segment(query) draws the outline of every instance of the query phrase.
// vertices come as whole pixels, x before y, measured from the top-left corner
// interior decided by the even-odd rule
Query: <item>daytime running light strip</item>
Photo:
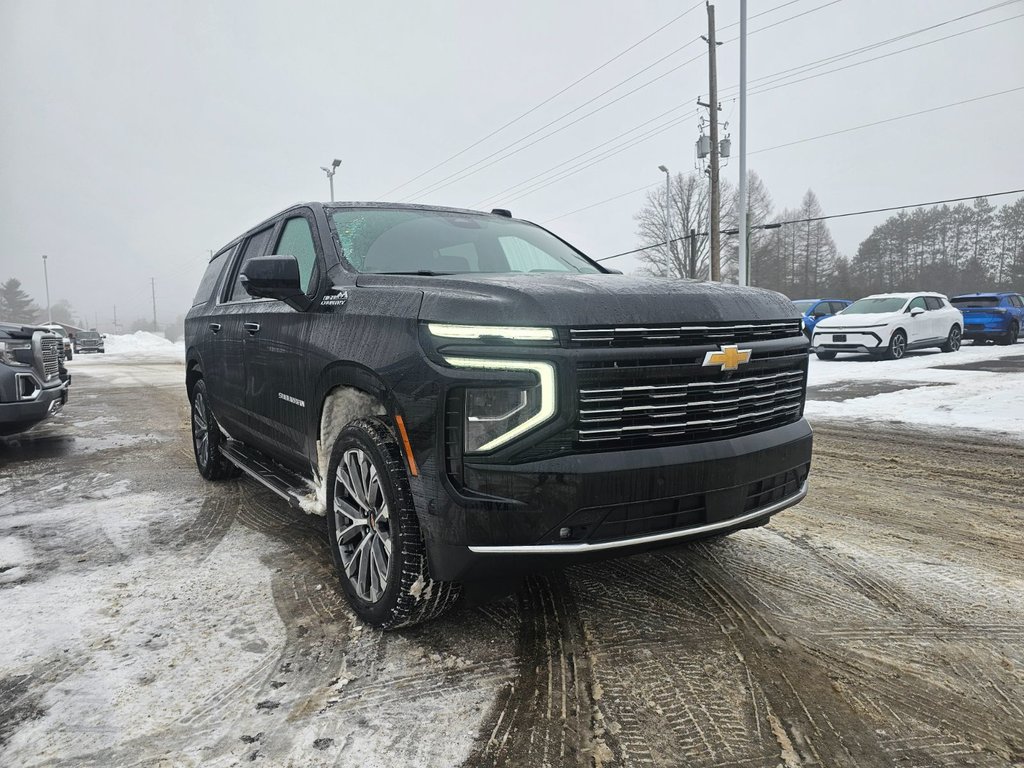
[[[428,329],[433,336],[446,338],[478,340],[487,337],[495,337],[518,341],[551,341],[555,339],[554,329],[549,328],[527,327],[491,326],[461,325],[437,323],[428,323]]]
[[[539,426],[554,417],[556,410],[555,369],[553,363],[538,361],[523,361],[477,358],[445,357],[446,362],[453,367],[460,368],[493,370],[524,371],[536,373],[540,379],[541,397],[540,409],[537,414],[511,430],[480,447],[475,452],[485,452],[496,448]]]

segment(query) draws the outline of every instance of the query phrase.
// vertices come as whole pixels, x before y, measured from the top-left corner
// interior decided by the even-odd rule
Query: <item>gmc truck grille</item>
[[[723,343],[734,344],[796,337],[801,334],[800,320],[730,322],[675,326],[577,328],[569,329],[569,344],[574,347],[641,347],[661,344],[679,346],[704,345],[711,343]]]
[[[707,370],[693,366],[664,369],[654,368],[580,370],[578,401],[578,445],[582,448],[629,448],[715,440],[763,430],[796,421],[802,413],[806,374],[806,357],[800,354],[796,365],[779,360],[748,371],[721,373],[712,378],[696,378]]]
[[[43,377],[47,380],[56,377],[59,373],[60,357],[62,353],[62,342],[60,338],[41,338],[41,347],[43,366]]]

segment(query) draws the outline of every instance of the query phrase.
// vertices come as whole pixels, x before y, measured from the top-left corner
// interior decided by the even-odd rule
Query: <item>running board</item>
[[[290,503],[293,507],[300,508],[300,501],[312,491],[304,478],[280,465],[261,453],[235,440],[226,439],[220,450],[223,456],[242,471]]]

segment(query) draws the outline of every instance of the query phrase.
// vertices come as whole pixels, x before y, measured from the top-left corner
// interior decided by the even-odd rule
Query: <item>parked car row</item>
[[[941,294],[929,292],[874,294],[854,302],[843,299],[798,300],[793,303],[802,311],[804,330],[818,359],[833,359],[840,353],[858,353],[900,360],[908,350],[936,347],[946,352],[959,350],[963,338],[978,343],[993,341],[999,344],[1015,344],[1019,338],[1024,321],[1024,297],[1012,292],[966,294],[949,299]]]

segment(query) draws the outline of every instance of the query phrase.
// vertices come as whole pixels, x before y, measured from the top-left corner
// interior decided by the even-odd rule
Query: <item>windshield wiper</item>
[[[428,270],[417,270],[415,271],[392,271],[365,273],[367,274],[390,275],[409,275],[432,276],[443,276],[456,274],[457,273],[445,272],[439,272]]]

